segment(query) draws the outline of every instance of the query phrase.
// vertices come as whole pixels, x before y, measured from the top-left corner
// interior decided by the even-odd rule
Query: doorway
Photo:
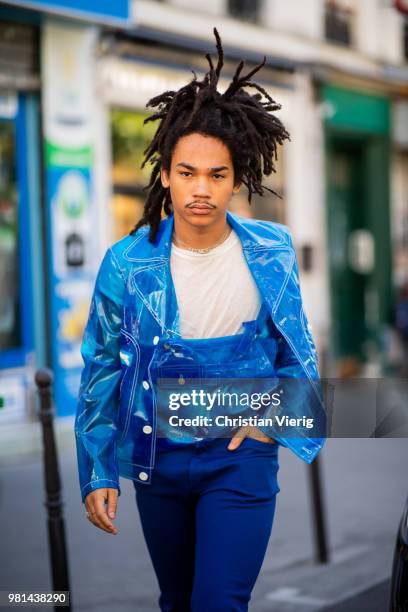
[[[327,208],[330,280],[331,292],[331,352],[338,376],[358,375],[374,363],[380,364],[382,359],[382,338],[385,325],[389,318],[391,296],[390,265],[389,204],[384,190],[388,184],[387,169],[387,153],[381,138],[340,133],[328,133],[327,138]]]

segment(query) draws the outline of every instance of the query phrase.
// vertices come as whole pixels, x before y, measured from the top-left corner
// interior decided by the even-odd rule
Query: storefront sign
[[[13,4],[22,7],[37,9],[38,11],[64,15],[92,22],[113,23],[122,24],[127,22],[129,18],[129,0],[30,0],[8,0],[7,4]]]

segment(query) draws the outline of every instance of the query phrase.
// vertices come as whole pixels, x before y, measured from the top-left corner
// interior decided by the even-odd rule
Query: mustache
[[[216,206],[210,202],[194,201],[187,204],[186,207],[187,208],[191,207],[195,205],[204,205],[212,208],[216,208]]]

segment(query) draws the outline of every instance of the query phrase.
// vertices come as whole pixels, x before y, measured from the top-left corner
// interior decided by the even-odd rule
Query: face
[[[175,221],[194,226],[207,227],[220,223],[224,223],[227,209],[231,196],[239,191],[240,185],[234,185],[234,172],[232,160],[228,147],[219,139],[197,133],[193,133],[180,138],[177,142],[172,155],[170,171],[162,170],[161,175],[162,185],[170,190],[174,213]]]

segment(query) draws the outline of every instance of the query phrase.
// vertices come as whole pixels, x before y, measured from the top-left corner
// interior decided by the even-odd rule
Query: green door
[[[362,183],[363,165],[361,147],[351,142],[334,141],[330,150],[329,177],[331,188],[328,204],[329,210],[328,220],[329,224],[329,257],[331,276],[332,314],[332,340],[336,349],[335,354],[341,358],[354,357],[360,360],[364,359],[363,345],[367,334],[367,328],[365,320],[365,292],[367,284],[366,274],[356,269],[351,260],[351,238],[357,229],[366,228],[366,208]]]
[[[331,296],[331,331],[330,354],[340,373],[351,370],[343,365],[353,363],[351,374],[358,373],[360,365],[368,362],[383,365],[384,343],[384,331],[392,316],[391,251],[389,209],[389,101],[385,98],[333,87],[328,85],[323,90],[324,97],[330,108],[330,116],[325,120],[328,253]]]

